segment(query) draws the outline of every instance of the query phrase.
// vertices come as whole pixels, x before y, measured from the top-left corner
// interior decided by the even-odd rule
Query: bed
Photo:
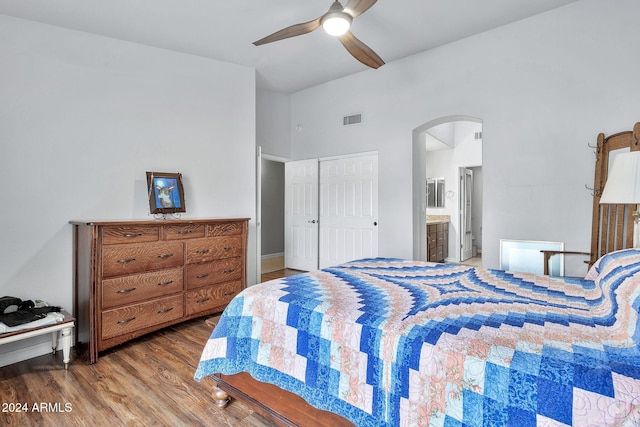
[[[211,375],[221,389],[214,394],[224,401],[225,393],[255,403],[258,410],[282,425],[433,426],[640,426],[640,320],[640,250],[628,249],[605,254],[590,269],[585,279],[551,277],[450,264],[438,264],[386,258],[365,259],[255,285],[236,296],[225,310],[205,346],[195,376],[196,381]]]

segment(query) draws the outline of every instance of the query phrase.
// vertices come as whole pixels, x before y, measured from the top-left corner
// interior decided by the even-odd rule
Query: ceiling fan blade
[[[342,36],[338,37],[343,45],[349,52],[352,56],[362,63],[372,68],[376,69],[385,64],[385,62],[370,48],[354,36],[351,32],[347,32]]]
[[[293,25],[276,32],[264,38],[252,43],[257,46],[288,38],[305,34],[309,33],[315,30],[320,27],[321,16],[315,20],[304,23]]]
[[[366,11],[375,4],[378,0],[350,0],[344,8],[343,11],[349,14],[354,18],[360,15]]]

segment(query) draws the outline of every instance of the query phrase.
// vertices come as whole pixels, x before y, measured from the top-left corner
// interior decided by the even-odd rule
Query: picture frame
[[[152,172],[146,171],[149,205],[151,214],[172,214],[180,212],[186,212],[182,175],[178,173]]]

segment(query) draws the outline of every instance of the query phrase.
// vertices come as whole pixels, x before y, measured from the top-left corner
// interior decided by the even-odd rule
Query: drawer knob
[[[235,249],[237,247],[233,246],[229,246],[231,247],[225,247],[224,250],[226,251],[230,251]]]
[[[175,308],[174,307],[170,307],[168,308],[162,309],[158,311],[157,310],[157,314],[163,314],[171,311]]]
[[[116,323],[120,324],[125,324],[130,322],[136,319],[136,317],[133,317],[131,318],[120,320]]]
[[[226,296],[230,296],[235,294],[235,292],[233,291],[229,291],[231,292],[227,292],[222,295]]]
[[[170,281],[166,281],[158,283],[158,286],[166,286],[174,282],[173,280],[168,280]]]
[[[222,272],[228,274],[228,273],[232,273],[236,270],[234,269],[227,269]]]
[[[204,254],[209,253],[210,250],[208,249],[199,249],[201,250],[196,250],[196,253],[200,254]]]
[[[156,256],[161,259],[166,259],[171,257],[175,255],[172,253],[168,253],[170,254],[163,254]]]
[[[184,234],[183,235],[189,234],[193,232],[192,230],[181,230],[176,233],[180,234]]]
[[[208,298],[202,298],[195,301],[196,303],[200,304],[205,302],[209,300],[210,298],[206,297]]]
[[[136,258],[125,258],[127,259],[123,259],[117,260],[117,263],[124,264],[132,262],[136,260]]]
[[[196,278],[199,279],[205,278],[209,276],[209,274],[208,273],[204,273],[204,274],[197,275]]]
[[[123,237],[128,238],[134,238],[142,236],[142,233],[123,233]]]
[[[131,292],[136,290],[136,287],[131,287],[133,288],[122,289],[117,291],[118,294],[123,294]]]

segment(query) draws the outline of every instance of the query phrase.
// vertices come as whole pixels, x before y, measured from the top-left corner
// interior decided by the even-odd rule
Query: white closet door
[[[378,155],[373,155],[326,160],[320,161],[320,268],[326,267],[365,257],[374,257],[378,255]]]
[[[285,266],[287,268],[308,271],[318,269],[318,159],[285,162]]]

